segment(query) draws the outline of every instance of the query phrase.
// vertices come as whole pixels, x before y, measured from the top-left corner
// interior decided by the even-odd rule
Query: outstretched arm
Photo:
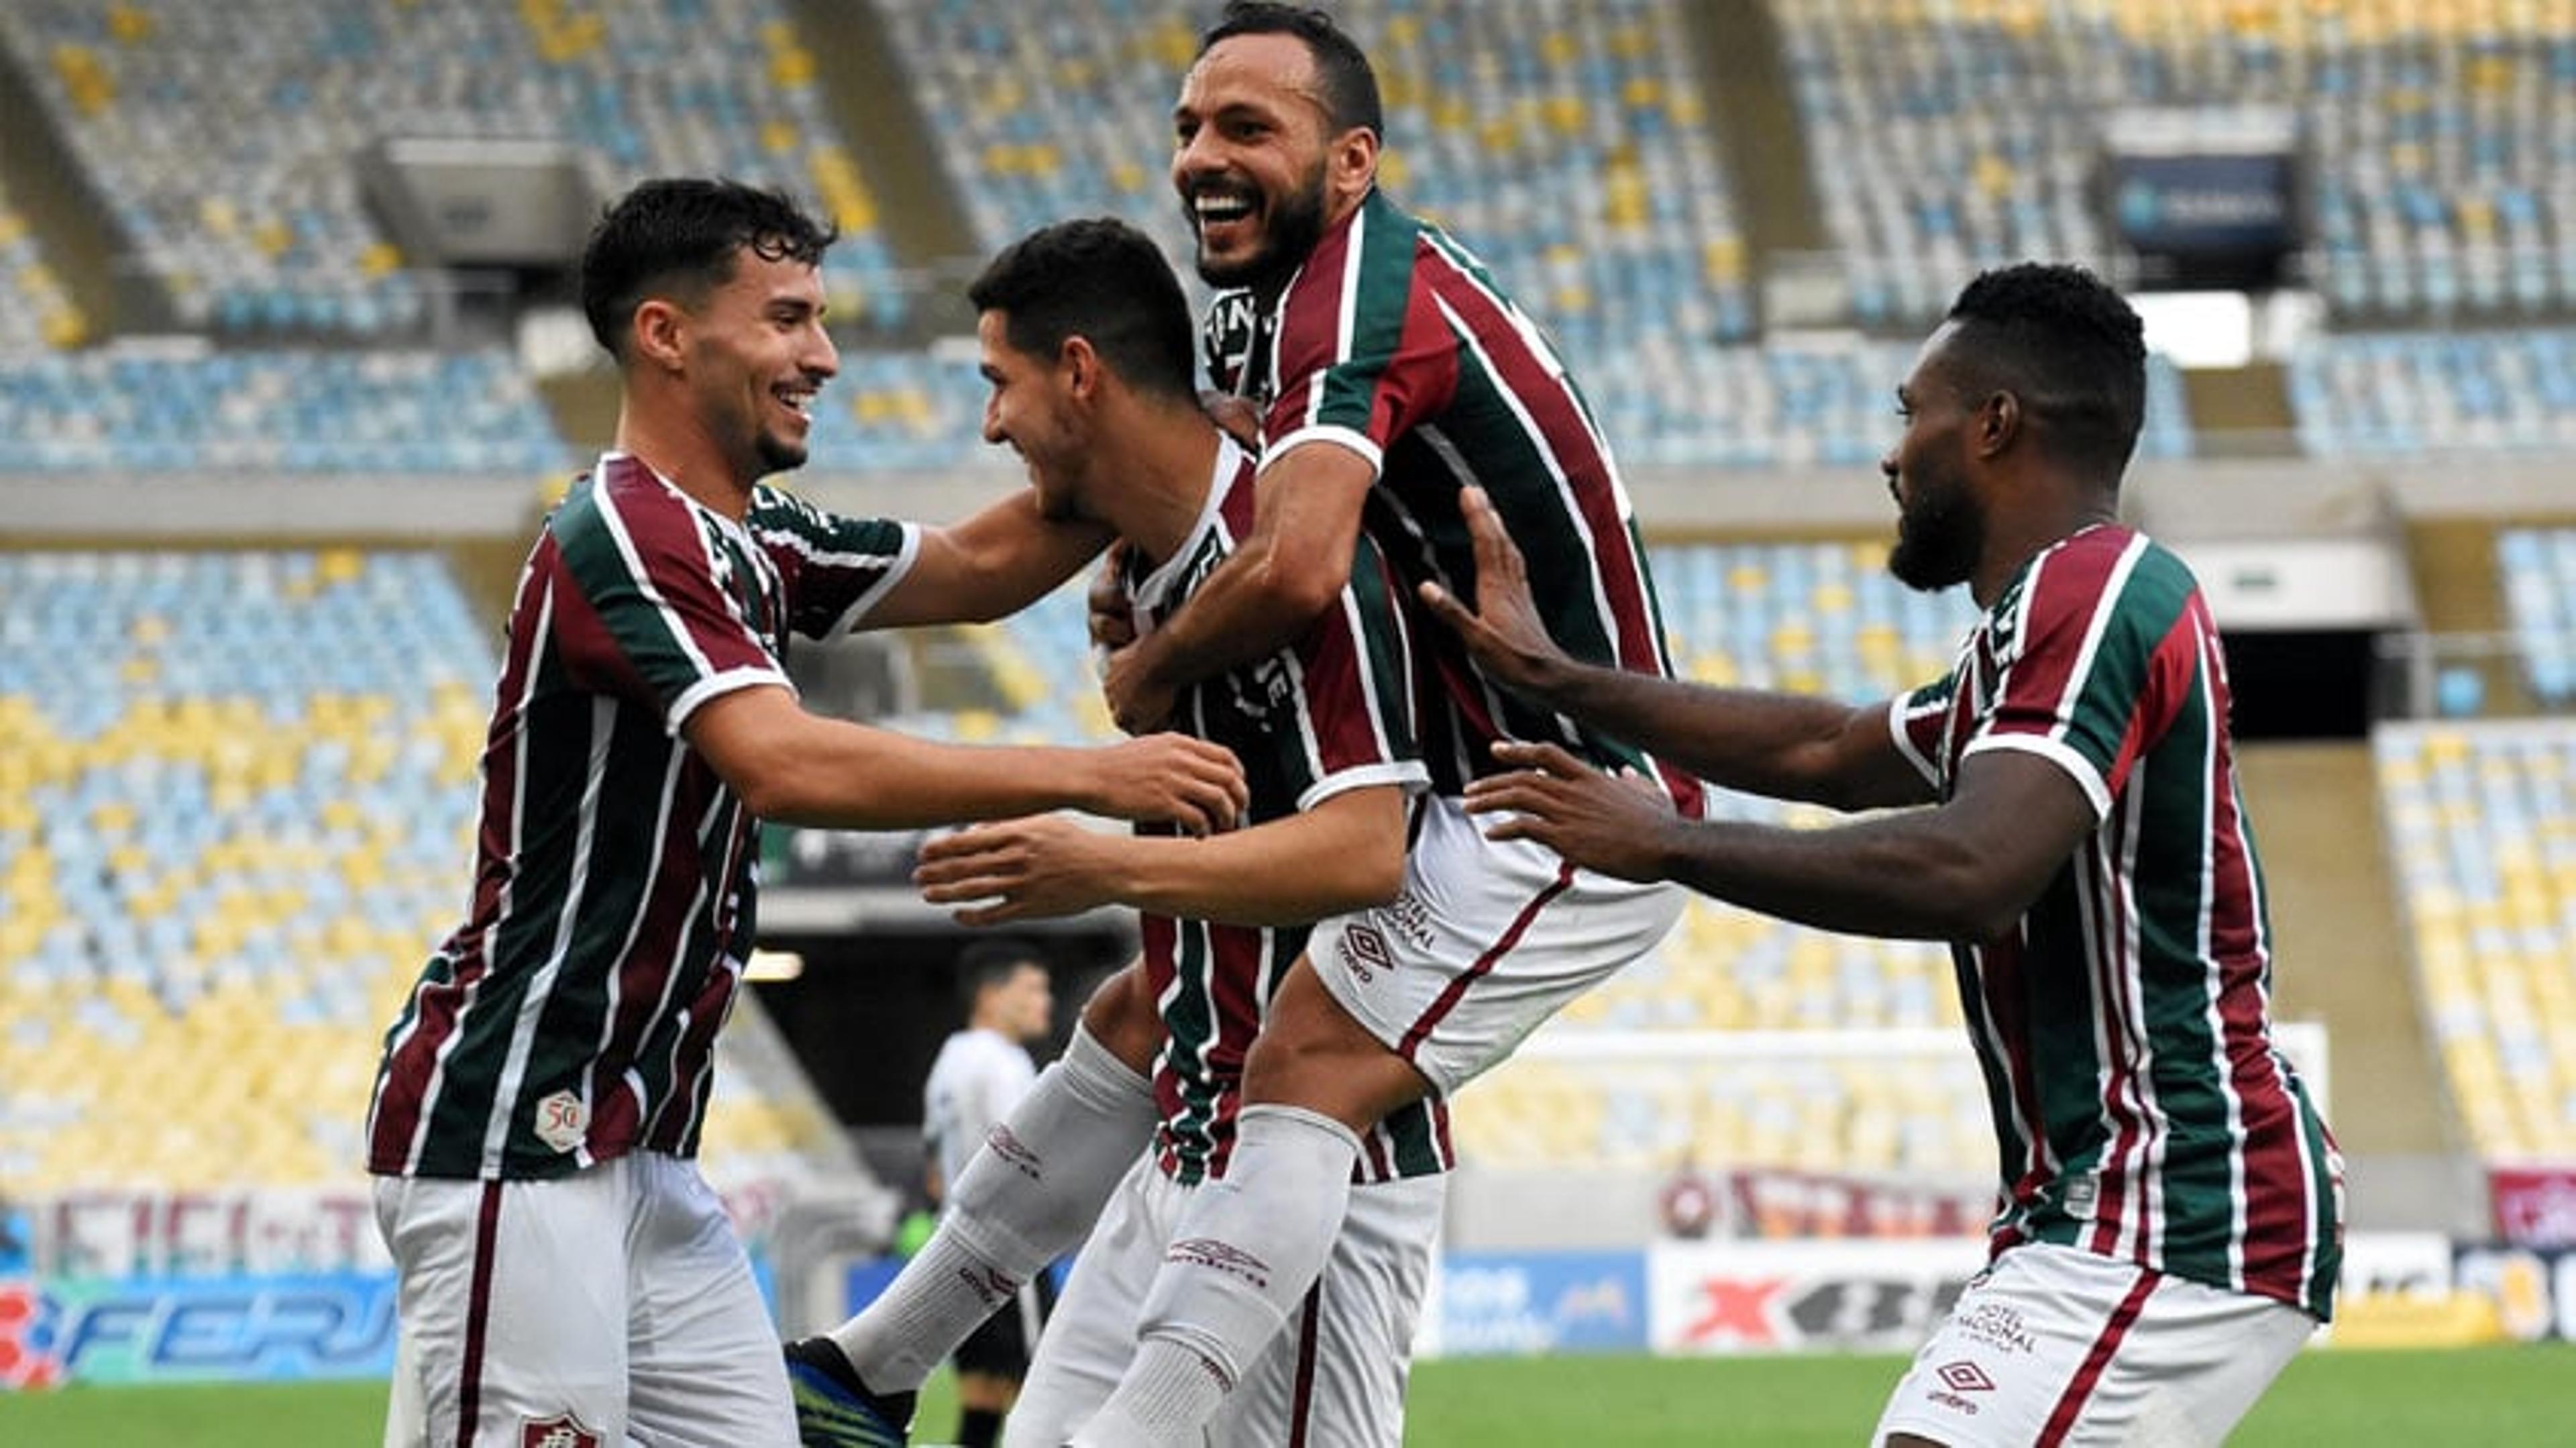
[[[1224,748],[1174,734],[1160,734],[1101,748],[983,747],[949,744],[808,714],[782,686],[757,685],[722,694],[695,708],[682,727],[687,741],[763,820],[824,827],[862,829],[920,828],[1069,807],[1125,819],[1173,823],[1188,832],[1227,829],[1249,803],[1240,766]]]
[[[1293,448],[1264,465],[1259,477],[1254,530],[1196,589],[1190,601],[1154,632],[1113,653],[1103,679],[1110,709],[1120,727],[1133,731],[1158,726],[1169,716],[1178,693],[1192,684],[1276,652],[1299,636],[1331,604],[1346,584],[1374,467],[1364,456],[1340,445],[1318,441]]]
[[[956,911],[961,924],[983,925],[1078,913],[1102,905],[1123,904],[1168,915],[1253,926],[1298,924],[1386,902],[1402,884],[1405,834],[1404,791],[1395,786],[1372,786],[1339,793],[1298,814],[1206,839],[1102,833],[1054,815],[980,826],[925,843],[915,877],[928,903],[958,905],[985,899],[998,903]]]
[[[921,529],[919,550],[909,571],[858,621],[868,628],[987,621],[1016,613],[1058,586],[1101,552],[1112,536],[1104,526],[1087,521],[1050,520],[1039,513],[1035,492],[1024,488],[951,526]]]
[[[1470,783],[1468,810],[1491,817],[1491,838],[1535,840],[1581,866],[1636,880],[1670,879],[1716,898],[1799,923],[1852,934],[1943,940],[1989,940],[2010,929],[2096,823],[2086,791],[2059,766],[2031,753],[1998,749],[1969,756],[1952,799],[1941,805],[1812,831],[1744,823],[1686,821],[1630,781],[1606,777],[1557,746],[1505,743],[1495,753],[1519,769]]]
[[[1481,489],[1469,488],[1463,495],[1463,511],[1474,545],[1478,598],[1472,611],[1434,582],[1420,586],[1425,607],[1460,635],[1482,671],[1508,689],[1730,789],[1854,809],[1929,802],[1932,787],[1895,746],[1885,703],[1857,708],[1822,698],[1707,686],[1578,661],[1557,647],[1537,618],[1522,556]]]

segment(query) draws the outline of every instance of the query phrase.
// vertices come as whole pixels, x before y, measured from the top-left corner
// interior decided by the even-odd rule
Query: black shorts
[[[1051,1311],[1056,1296],[1052,1275],[1042,1270],[1013,1302],[1004,1306],[971,1333],[956,1349],[953,1360],[959,1373],[977,1373],[1017,1382],[1024,1381],[1034,1344],[1034,1329]]]

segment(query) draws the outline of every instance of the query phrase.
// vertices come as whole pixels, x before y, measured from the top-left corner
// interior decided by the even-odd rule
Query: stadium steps
[[[816,59],[827,109],[845,136],[880,204],[880,225],[901,266],[940,273],[944,279],[920,291],[910,322],[920,341],[944,333],[973,333],[974,320],[963,299],[964,284],[984,260],[965,209],[937,163],[942,149],[919,105],[892,38],[871,0],[784,0]]]
[[[2188,412],[2194,426],[2197,451],[2203,456],[2254,457],[2298,456],[2299,447],[2284,365],[2266,362],[2235,368],[2184,369],[2182,373]]]
[[[1735,186],[1755,278],[1764,274],[1764,260],[1775,252],[1821,252],[1831,248],[1807,163],[1804,132],[1795,107],[1776,22],[1765,0],[1709,0],[1678,6],[1695,52],[1704,93],[1710,98],[1710,119]]]
[[[2269,911],[2276,944],[2275,1005],[2281,1018],[2323,1020],[2332,1049],[2329,1118],[2348,1160],[2353,1221],[2364,1228],[2448,1225],[2456,1131],[2424,1028],[2405,953],[2405,935],[2382,835],[2370,752],[2360,744],[2271,744],[2241,746],[2237,762],[2271,891]]]
[[[2511,628],[2498,569],[2497,536],[2504,522],[2495,518],[2417,517],[2408,524],[2408,551],[2425,632],[2434,635],[2503,635]],[[2519,717],[2542,711],[2539,702],[2532,697],[2525,673],[2512,656],[2470,661],[2482,680],[2487,713]]]
[[[113,260],[126,251],[106,205],[95,192],[22,69],[21,57],[0,45],[0,175],[13,202],[35,234],[38,248],[81,313],[90,320],[92,333],[165,330],[169,313],[166,297],[157,286],[117,276]]]

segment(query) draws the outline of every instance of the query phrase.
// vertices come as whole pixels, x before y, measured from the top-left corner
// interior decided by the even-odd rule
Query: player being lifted
[[[547,520],[519,582],[483,765],[476,877],[467,921],[436,950],[389,1031],[365,1129],[379,1224],[397,1268],[404,1345],[388,1436],[392,1442],[515,1445],[555,1431],[589,1442],[788,1443],[796,1430],[774,1332],[741,1247],[695,1163],[714,1050],[753,941],[759,820],[860,828],[919,826],[1069,807],[1205,830],[1228,822],[1244,801],[1240,771],[1219,747],[1168,734],[1102,750],[962,748],[806,714],[781,665],[789,634],[995,615],[1034,600],[1096,554],[1104,532],[1046,521],[1018,494],[947,530],[829,516],[758,481],[804,462],[811,401],[836,369],[817,266],[831,235],[782,196],[719,181],[655,180],[621,197],[592,232],[581,266],[584,310],[622,377],[617,441]]]
[[[1897,392],[1906,429],[1882,465],[1900,512],[1892,572],[1918,589],[1966,583],[1985,614],[1947,677],[1880,707],[1637,678],[1568,659],[1539,625],[1523,561],[1490,509],[1470,507],[1479,560],[1475,614],[1435,587],[1425,594],[1494,678],[1531,700],[1676,758],[1720,786],[1848,808],[1930,806],[1818,831],[1690,820],[1551,744],[1503,745],[1516,770],[1470,785],[1469,802],[1496,838],[1535,842],[1625,879],[1670,879],[1743,906],[1834,931],[1949,941],[2002,1152],[1991,1261],[1929,1340],[1885,1407],[1877,1441],[1888,1444],[2219,1443],[2329,1313],[2341,1258],[2342,1171],[2330,1133],[2272,1038],[2265,889],[2233,764],[2225,654],[2195,580],[2176,555],[2116,521],[2120,482],[2141,425],[2146,382],[2140,321],[2119,295],[2074,267],[2023,265],[1983,274],[1964,289]],[[1964,1361],[1992,1382],[1969,1403],[1943,1377]]]

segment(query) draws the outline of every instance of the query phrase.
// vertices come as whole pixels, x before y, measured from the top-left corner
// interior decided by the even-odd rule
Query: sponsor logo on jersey
[[[548,1096],[539,1101],[536,1108],[535,1133],[541,1141],[558,1153],[569,1153],[581,1145],[585,1138],[590,1116],[588,1105],[569,1089]]]
[[[582,1425],[576,1417],[568,1413],[542,1420],[522,1420],[520,1440],[521,1448],[601,1448],[602,1442],[600,1435]]]
[[[1233,1276],[1258,1289],[1266,1290],[1272,1272],[1267,1263],[1234,1245],[1210,1238],[1195,1238],[1174,1242],[1167,1250],[1166,1261],[1199,1266]]]

